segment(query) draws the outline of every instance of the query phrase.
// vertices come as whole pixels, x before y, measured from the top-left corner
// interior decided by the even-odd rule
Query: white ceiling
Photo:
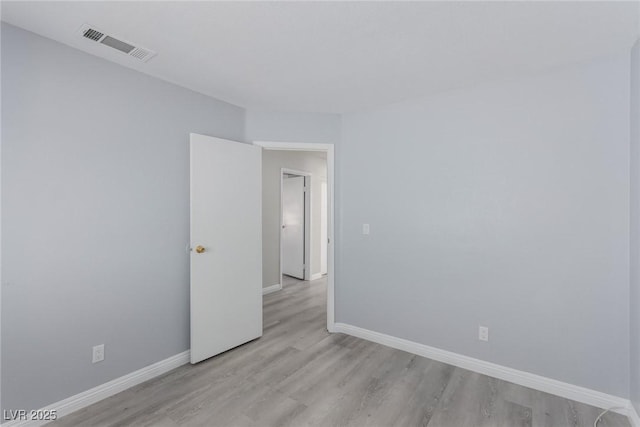
[[[598,2],[16,2],[2,1],[2,20],[128,67],[244,107],[285,111],[344,112],[364,109],[494,79],[528,73],[626,51],[639,36],[639,2]],[[79,37],[77,31],[84,22],[102,30],[158,52],[157,56],[145,64],[114,50]]]

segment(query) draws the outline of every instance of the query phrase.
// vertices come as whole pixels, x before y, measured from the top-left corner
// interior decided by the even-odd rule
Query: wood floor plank
[[[436,361],[430,361],[426,369],[420,372],[419,377],[412,394],[408,396],[407,403],[407,409],[399,413],[394,420],[393,425],[400,426],[424,426],[428,425],[456,368]]]
[[[123,426],[175,427],[182,426],[284,427],[351,426],[387,427],[392,426],[461,427],[549,427],[592,426],[601,409],[589,406],[458,368],[343,334],[329,334],[326,330],[326,278],[309,283],[286,278],[283,290],[263,297],[263,337],[195,365],[186,365],[62,418],[50,425],[57,427],[80,426],[118,427]],[[631,427],[623,415],[610,413],[603,417],[599,427]]]
[[[263,425],[282,426],[282,427],[295,425],[292,423],[298,415],[306,410],[307,406],[292,398],[275,390],[271,389],[269,395],[262,396],[263,398],[250,403],[249,407],[243,412],[257,423]]]

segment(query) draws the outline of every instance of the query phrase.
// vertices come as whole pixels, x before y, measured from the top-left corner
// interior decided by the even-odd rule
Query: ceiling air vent
[[[109,47],[117,50],[125,54],[143,62],[147,62],[151,58],[156,55],[156,52],[123,40],[120,38],[110,35],[87,24],[84,24],[81,28],[79,32],[82,37],[92,41]]]
[[[93,29],[89,28],[83,34],[83,36],[90,39],[95,41],[99,41],[104,35],[104,34]]]

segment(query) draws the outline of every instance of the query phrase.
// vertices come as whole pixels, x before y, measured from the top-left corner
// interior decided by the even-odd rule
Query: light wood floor
[[[529,426],[592,426],[599,409],[526,388],[342,334],[328,334],[325,329],[326,285],[324,278],[310,283],[287,279],[283,290],[264,297],[264,337],[196,365],[186,365],[63,418],[51,425],[60,426],[260,426],[427,426],[431,427],[498,426],[508,427]],[[629,426],[628,420],[619,414],[607,414],[598,426]]]

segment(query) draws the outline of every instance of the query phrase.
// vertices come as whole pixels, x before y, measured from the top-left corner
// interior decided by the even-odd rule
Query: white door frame
[[[327,274],[328,241],[328,208],[327,197],[328,193],[327,180],[325,175],[324,179],[320,179],[320,196],[321,216],[319,220],[320,222],[320,235],[321,243],[320,247],[321,252],[320,257],[320,270],[317,274],[318,278]],[[312,280],[315,278],[312,274]]]
[[[328,194],[327,198],[328,208],[328,234],[327,281],[327,330],[330,332],[335,332],[335,313],[334,309],[335,303],[334,253],[334,211],[335,207],[334,170],[334,144],[309,143],[266,141],[253,141],[253,144],[261,147],[266,150],[312,151],[316,151],[325,152],[327,156],[327,190]]]
[[[304,200],[304,262],[303,279],[307,281],[311,279],[311,253],[312,249],[311,240],[312,209],[311,202],[311,190],[312,174],[308,172],[287,168],[281,168],[280,179],[280,231],[279,236],[280,258],[280,268],[279,275],[280,283],[282,286],[283,266],[283,253],[282,236],[284,224],[283,217],[283,196],[284,174],[290,174],[305,177],[304,185],[305,189]]]

